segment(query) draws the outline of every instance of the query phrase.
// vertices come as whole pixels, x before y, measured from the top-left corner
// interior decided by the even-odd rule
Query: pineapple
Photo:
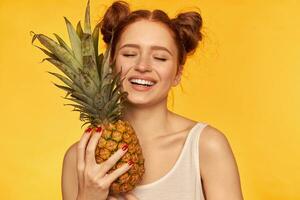
[[[133,160],[133,166],[111,184],[110,190],[110,194],[118,194],[131,191],[142,179],[144,172],[144,160],[141,147],[135,132],[129,122],[122,119],[124,110],[124,103],[127,99],[128,93],[121,90],[121,86],[124,79],[120,78],[122,70],[118,73],[114,72],[115,61],[110,62],[110,51],[111,47],[109,44],[104,54],[98,54],[99,24],[97,24],[92,33],[90,21],[90,2],[88,1],[85,13],[84,29],[81,28],[80,20],[77,24],[76,31],[68,19],[64,17],[66,24],[71,45],[70,48],[59,35],[53,33],[58,42],[42,34],[36,34],[31,31],[33,35],[32,40],[32,44],[44,52],[48,57],[42,60],[46,60],[58,68],[65,76],[57,73],[47,72],[62,81],[66,85],[59,85],[55,83],[53,84],[66,92],[65,98],[77,104],[63,104],[74,106],[74,111],[80,111],[80,120],[85,122],[81,127],[87,124],[94,130],[100,126],[104,127],[101,137],[98,142],[95,152],[95,161],[99,164],[107,160],[110,156],[124,145],[128,144],[128,150],[124,156],[110,169],[108,173],[112,172],[130,160]],[[47,49],[42,48],[33,44],[36,39]]]

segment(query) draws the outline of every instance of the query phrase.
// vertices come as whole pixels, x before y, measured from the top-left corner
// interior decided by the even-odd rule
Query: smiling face
[[[175,86],[180,82],[181,70],[177,71],[177,48],[170,32],[166,26],[158,22],[153,22],[145,20],[140,20],[129,25],[122,34],[116,46],[115,58],[116,64],[115,66],[118,73],[122,69],[122,77],[126,77],[123,82],[123,90],[128,92],[128,101],[134,104],[153,104],[161,101],[166,98],[171,87]],[[141,77],[146,80],[151,80],[156,83],[150,87],[141,86],[131,83],[132,77]]]

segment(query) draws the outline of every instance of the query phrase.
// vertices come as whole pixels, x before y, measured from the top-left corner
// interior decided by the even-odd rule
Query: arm
[[[240,183],[240,179],[237,165],[232,151],[229,143],[226,137],[223,133],[209,125],[202,132],[199,143],[200,169],[201,176],[203,180],[203,184],[205,192],[206,200],[243,200],[242,192]]]
[[[64,157],[62,170],[61,185],[62,194],[63,200],[76,200],[78,191],[78,184],[76,166],[76,150],[78,141],[71,146],[69,148],[66,152]]]

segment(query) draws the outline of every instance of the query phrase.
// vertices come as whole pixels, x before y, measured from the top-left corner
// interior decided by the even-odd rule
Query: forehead
[[[174,52],[176,47],[175,46],[174,41],[172,37],[172,34],[168,28],[163,24],[158,22],[154,22],[145,20],[141,20],[136,22],[135,22],[127,26],[121,36],[117,46],[119,47],[124,44],[127,43],[133,43],[137,44],[141,46],[149,46],[156,45],[165,47],[169,49],[173,52]]]

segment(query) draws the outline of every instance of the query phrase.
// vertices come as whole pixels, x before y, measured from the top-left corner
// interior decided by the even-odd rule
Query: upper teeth
[[[132,79],[131,82],[133,82],[141,84],[154,85],[154,82],[141,79]]]

